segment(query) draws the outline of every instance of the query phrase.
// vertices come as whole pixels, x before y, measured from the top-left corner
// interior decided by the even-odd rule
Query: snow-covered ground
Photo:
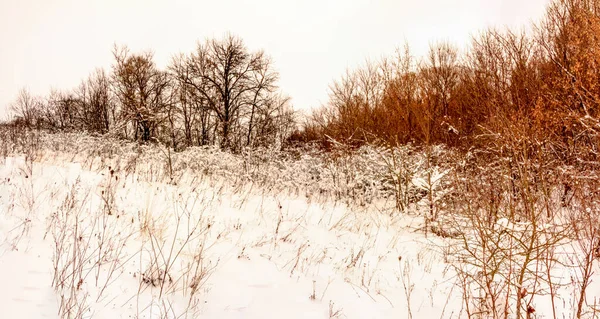
[[[231,193],[225,183],[203,182],[174,186],[166,183],[138,181],[135,174],[123,176],[108,169],[98,172],[88,171],[73,163],[58,166],[26,161],[24,157],[8,157],[0,167],[0,270],[1,318],[58,318],[60,304],[84,311],[84,317],[103,318],[169,318],[183,316],[209,318],[395,318],[408,316],[409,306],[415,317],[456,317],[461,305],[459,292],[455,288],[440,250],[442,241],[413,232],[417,218],[393,218],[388,215],[353,209],[334,203],[308,203],[304,197],[257,195],[248,188]],[[407,300],[404,285],[410,293]]]
[[[263,189],[251,183],[232,183],[230,175],[207,178],[182,173],[175,181],[169,177],[148,178],[148,169],[125,170],[126,165],[112,167],[100,158],[87,164],[58,152],[35,157],[11,156],[0,158],[0,318],[432,318],[466,318],[463,293],[456,271],[456,246],[461,240],[423,234],[423,218],[416,214],[389,213],[389,203],[378,205],[347,204],[330,198],[315,200],[302,193],[278,192],[276,188]],[[540,297],[534,301],[534,318],[552,318],[550,298]],[[572,292],[573,270],[567,267],[555,269],[563,290]],[[569,314],[574,302],[568,293],[560,299],[558,314]],[[599,284],[593,282],[587,299],[594,301],[600,294]],[[135,165],[153,167],[147,161]]]

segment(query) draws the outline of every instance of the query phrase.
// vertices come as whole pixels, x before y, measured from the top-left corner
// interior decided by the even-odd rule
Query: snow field
[[[177,318],[181,317],[234,318],[330,318],[386,318],[408,316],[408,299],[414,316],[456,317],[461,307],[459,291],[454,288],[450,268],[442,262],[441,239],[427,239],[413,230],[419,218],[401,218],[352,209],[340,203],[308,203],[303,196],[257,195],[244,187],[234,193],[218,183],[202,181],[187,185],[139,181],[135,174],[122,174],[106,169],[95,172],[82,169],[82,165],[70,163],[58,166],[29,161],[23,157],[7,157],[0,171],[1,238],[0,280],[6,306],[0,309],[3,318],[75,317],[88,318]]]

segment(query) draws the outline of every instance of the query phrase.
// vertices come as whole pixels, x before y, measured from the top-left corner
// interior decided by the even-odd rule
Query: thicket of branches
[[[166,69],[162,70],[155,63],[151,52],[131,53],[127,47],[114,47],[114,62],[110,71],[97,69],[75,89],[62,91],[53,90],[46,98],[33,96],[25,89],[21,90],[16,100],[10,107],[15,116],[14,125],[62,131],[86,131],[90,133],[111,134],[124,138],[142,142],[159,141],[175,149],[181,149],[188,146],[218,145],[224,148],[234,150],[249,146],[280,145],[295,127],[294,115],[288,98],[278,90],[278,74],[273,68],[271,59],[262,51],[250,52],[239,37],[228,35],[221,39],[210,39],[198,44],[195,52],[175,56]]]
[[[331,86],[329,102],[307,120],[302,131],[293,134],[292,139],[301,141],[314,140],[326,142],[330,139],[358,144],[381,139],[393,144],[410,142],[418,144],[444,143],[450,145],[472,146],[482,143],[496,142],[500,136],[510,130],[510,136],[517,130],[521,136],[551,144],[566,161],[578,146],[592,147],[595,155],[597,141],[600,89],[600,0],[555,0],[547,9],[545,17],[528,32],[491,29],[474,36],[468,51],[461,55],[450,43],[440,43],[432,45],[427,56],[421,59],[413,58],[407,45],[394,56],[349,72]]]

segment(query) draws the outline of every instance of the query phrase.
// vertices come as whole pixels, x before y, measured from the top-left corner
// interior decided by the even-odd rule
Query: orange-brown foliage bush
[[[565,161],[571,161],[568,154],[575,153],[574,148],[597,146],[596,134],[600,128],[598,119],[600,94],[600,0],[556,0],[548,7],[545,18],[533,27],[532,32],[501,31],[490,29],[474,37],[468,51],[460,57],[456,48],[446,42],[432,45],[427,56],[417,62],[406,46],[396,57],[369,64],[353,72],[349,72],[330,87],[330,100],[306,122],[305,129],[295,135],[294,139],[325,141],[332,139],[353,144],[360,144],[382,139],[392,144],[413,142],[419,144],[443,143],[454,146],[470,146],[490,143],[490,138],[497,142],[509,128],[519,127],[519,134],[542,143],[549,143],[561,153]]]

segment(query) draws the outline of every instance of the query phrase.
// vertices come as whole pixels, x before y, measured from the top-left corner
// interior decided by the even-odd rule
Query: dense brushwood
[[[444,143],[455,146],[495,145],[512,135],[533,143],[550,144],[566,163],[575,159],[572,155],[580,151],[594,157],[598,142],[597,138],[600,89],[600,53],[597,49],[600,44],[600,0],[557,0],[550,5],[543,20],[533,26],[531,32],[502,31],[491,29],[474,36],[469,49],[461,56],[456,48],[446,42],[432,45],[427,56],[421,59],[412,58],[408,45],[394,56],[347,73],[330,87],[330,101],[305,121],[303,129],[289,138],[295,141],[318,141],[327,144],[331,139],[356,144],[382,140],[394,144],[412,142],[422,144]]]

